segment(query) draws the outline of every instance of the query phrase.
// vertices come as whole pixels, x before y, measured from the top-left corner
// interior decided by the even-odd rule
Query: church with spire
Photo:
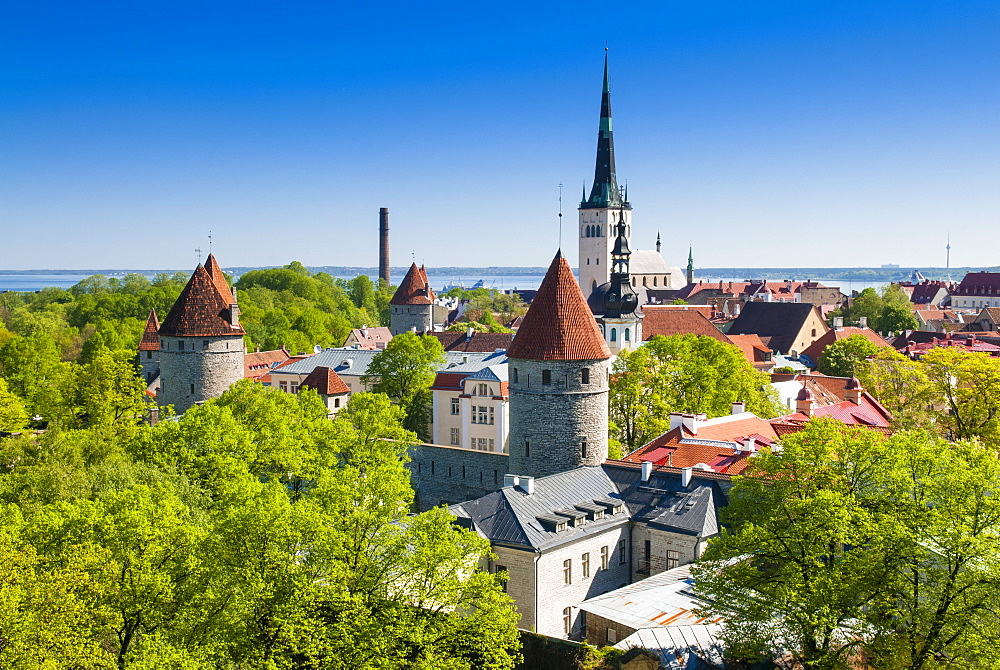
[[[579,248],[578,265],[581,290],[588,296],[588,304],[595,315],[618,319],[631,315],[638,321],[637,310],[644,304],[656,301],[657,291],[675,291],[686,285],[686,278],[680,268],[669,266],[661,254],[658,233],[656,250],[632,250],[632,210],[627,188],[620,188],[616,171],[611,109],[608,59],[605,53],[604,73],[594,180],[588,197],[585,186],[579,209]],[[624,280],[631,287],[637,306],[623,314],[620,307],[616,309],[612,297],[610,313],[605,296],[612,290],[620,297]],[[611,341],[612,329],[604,323],[605,339],[614,351],[633,346],[623,346],[624,331],[614,326],[615,342]],[[629,343],[637,342],[634,324],[629,331]],[[619,274],[624,270],[627,276],[613,276]]]

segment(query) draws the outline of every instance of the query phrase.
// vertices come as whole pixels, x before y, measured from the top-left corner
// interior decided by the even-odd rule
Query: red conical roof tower
[[[212,278],[223,299],[227,301],[227,305],[235,303],[235,298],[230,288],[222,270],[213,254],[209,254],[205,263],[205,268]]]
[[[148,316],[147,320],[138,348],[139,351],[160,351],[160,346],[158,333],[160,325],[155,309],[151,309]]]
[[[434,294],[430,287],[425,268],[419,268],[413,263],[390,301],[391,305],[428,305],[433,303]]]
[[[239,325],[234,325],[230,308],[231,300],[227,300],[220,291],[216,282],[205,267],[199,264],[159,330],[160,336],[205,337],[245,335],[244,329]]]
[[[568,263],[559,251],[553,260],[507,353],[509,358],[532,360],[587,360],[608,359],[611,354]]]

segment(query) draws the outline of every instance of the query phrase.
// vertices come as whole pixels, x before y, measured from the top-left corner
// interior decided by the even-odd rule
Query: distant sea
[[[429,272],[428,277],[433,289],[439,292],[446,286],[457,284],[470,288],[482,279],[484,287],[505,290],[515,289],[534,290],[540,285],[543,275],[463,276],[440,275]],[[92,274],[64,274],[0,273],[0,291],[38,291],[44,288],[53,287],[68,289]],[[404,275],[394,275],[390,276],[392,284],[398,284]],[[142,272],[145,277],[152,279],[156,272]],[[345,279],[352,279],[355,275],[339,277]]]

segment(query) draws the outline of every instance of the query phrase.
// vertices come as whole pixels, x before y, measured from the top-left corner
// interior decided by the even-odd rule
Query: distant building
[[[393,336],[409,331],[432,331],[434,326],[433,319],[434,293],[430,286],[425,267],[418,268],[413,262],[390,301],[390,329]]]
[[[431,389],[433,396],[432,443],[489,452],[506,453],[510,426],[507,357],[501,352],[496,352],[492,355],[449,367],[437,373]]]
[[[729,327],[727,334],[734,335],[756,334],[765,345],[773,351],[791,355],[795,358],[831,330],[815,306],[805,303],[786,303],[750,302],[745,305],[740,314]]]
[[[332,417],[345,405],[350,395],[350,390],[334,370],[325,366],[317,366],[302,382],[299,389],[310,388],[315,390],[327,407],[328,415]]]
[[[392,333],[388,327],[364,327],[351,330],[342,347],[356,347],[362,349],[368,349],[377,350],[384,349],[388,343],[392,338]]]
[[[951,306],[955,308],[973,308],[1000,307],[1000,273],[985,272],[969,272],[958,286],[953,289],[951,297]]]

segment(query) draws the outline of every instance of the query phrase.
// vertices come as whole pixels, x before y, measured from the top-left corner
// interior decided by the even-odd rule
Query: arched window
[[[642,284],[645,288],[647,285],[647,278],[644,276],[642,280]]]
[[[653,286],[656,287],[657,285],[657,280],[658,278],[654,276],[653,279]]]
[[[631,329],[627,328],[624,331],[624,341],[629,343],[630,339],[630,330]]]
[[[631,279],[631,283],[633,287],[637,285],[636,284],[637,279],[634,275]]]
[[[611,332],[610,341],[612,342],[616,342],[617,340],[617,329],[612,327]]]

